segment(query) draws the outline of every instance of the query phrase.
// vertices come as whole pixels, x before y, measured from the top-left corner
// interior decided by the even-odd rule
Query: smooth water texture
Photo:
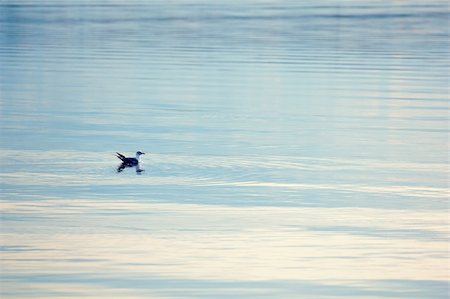
[[[1,193],[1,298],[434,298],[448,298],[448,173],[449,103],[448,94],[448,3],[444,1],[327,1],[198,1],[4,1],[0,3]],[[118,173],[115,151],[131,156],[138,150],[146,152],[140,164],[143,173],[129,167]]]

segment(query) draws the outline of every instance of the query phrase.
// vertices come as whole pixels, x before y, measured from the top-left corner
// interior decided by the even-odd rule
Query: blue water
[[[38,1],[4,1],[0,3],[0,90],[1,144],[0,296],[8,298],[448,298],[448,171],[449,109],[448,86],[449,13],[447,1],[276,1]],[[115,151],[132,157],[138,149],[146,153],[140,162],[141,173],[130,167],[119,173]]]

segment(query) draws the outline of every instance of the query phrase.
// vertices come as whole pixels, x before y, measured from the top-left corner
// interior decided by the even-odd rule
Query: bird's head
[[[137,151],[136,154],[136,156],[144,155],[146,153],[139,151]]]

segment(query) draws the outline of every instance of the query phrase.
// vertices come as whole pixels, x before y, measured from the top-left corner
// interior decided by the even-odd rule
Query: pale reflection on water
[[[27,1],[6,0],[0,3],[0,90],[1,140],[0,297],[5,298],[133,298],[448,298],[448,113],[448,3],[444,1],[327,1],[181,1]],[[147,153],[140,163],[143,173],[129,167],[119,173],[115,151],[132,156],[138,149]]]
[[[13,279],[3,285],[7,289],[27,278],[22,276],[26,271],[31,283],[49,278],[56,281],[47,288],[53,290],[64,289],[64,282],[80,280],[94,290],[108,292],[110,282],[95,279],[104,276],[112,281],[125,279],[135,283],[168,278],[178,281],[233,282],[297,281],[301,283],[283,291],[274,286],[260,286],[265,292],[294,296],[295,292],[305,291],[302,284],[321,282],[325,288],[344,284],[353,291],[355,297],[362,292],[381,290],[386,282],[392,280],[402,286],[402,281],[417,281],[417,288],[422,288],[421,281],[434,280],[444,282],[447,278],[447,266],[443,262],[447,254],[448,231],[445,222],[447,211],[419,212],[389,211],[377,209],[355,208],[234,207],[187,204],[170,204],[129,201],[98,201],[86,199],[73,202],[56,199],[30,202],[4,201],[3,208],[13,215],[22,215],[11,220],[11,224],[4,232],[3,268]],[[129,295],[176,292],[163,286],[158,287],[150,283],[132,291]],[[41,219],[31,227],[27,215],[42,215]],[[80,296],[87,290],[73,290],[73,295]],[[236,290],[227,292],[238,295],[239,283]],[[263,290],[250,291],[254,296]],[[196,289],[195,285],[186,287]]]

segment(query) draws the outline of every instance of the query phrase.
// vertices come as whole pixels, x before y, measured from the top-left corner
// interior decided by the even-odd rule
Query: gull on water
[[[139,165],[139,157],[146,153],[140,152],[142,151],[137,151],[136,153],[136,157],[125,157],[123,154],[116,152],[117,156],[122,162],[117,169],[117,172],[121,172],[126,168],[131,167],[135,167],[136,169],[136,173],[139,174],[145,170],[141,169]]]

